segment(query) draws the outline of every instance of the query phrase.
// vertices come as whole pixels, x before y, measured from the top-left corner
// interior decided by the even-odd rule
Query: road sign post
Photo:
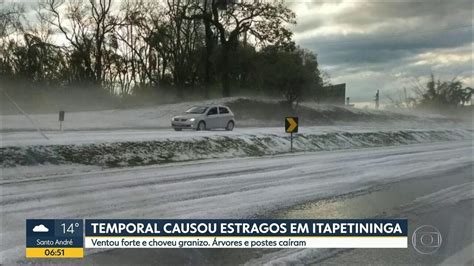
[[[293,152],[293,133],[290,133],[291,144],[290,145],[290,152]]]
[[[298,131],[298,117],[286,117],[285,120],[285,129],[286,133],[290,133],[290,152],[293,152],[293,133],[297,133]]]
[[[62,130],[62,122],[64,121],[65,111],[59,111],[59,124],[60,122],[59,128],[61,132]]]

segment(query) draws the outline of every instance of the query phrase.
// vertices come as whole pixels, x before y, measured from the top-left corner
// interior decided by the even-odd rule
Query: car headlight
[[[190,122],[194,122],[195,120],[195,118],[193,118],[189,119]]]

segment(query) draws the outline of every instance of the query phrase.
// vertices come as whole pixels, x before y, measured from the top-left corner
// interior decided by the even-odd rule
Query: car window
[[[205,107],[204,107],[197,106],[193,107],[186,111],[186,113],[197,114],[202,114],[209,108]]]
[[[211,109],[210,107],[209,113],[208,111],[207,115],[214,115],[218,114],[217,109],[217,107],[213,107]]]
[[[222,114],[228,114],[229,112],[229,110],[227,108],[223,107],[219,107],[219,113]]]

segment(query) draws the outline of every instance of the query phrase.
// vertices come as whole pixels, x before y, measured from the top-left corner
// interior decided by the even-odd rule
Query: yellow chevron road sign
[[[286,117],[285,120],[285,129],[286,133],[297,133],[298,131],[298,117]]]

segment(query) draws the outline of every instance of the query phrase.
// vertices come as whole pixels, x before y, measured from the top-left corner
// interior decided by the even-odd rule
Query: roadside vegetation
[[[388,97],[391,102],[391,106],[400,109],[415,110],[425,110],[438,113],[456,115],[463,114],[472,115],[473,110],[472,99],[474,89],[469,87],[464,87],[462,82],[454,78],[448,81],[444,81],[435,78],[434,74],[431,74],[429,81],[425,84],[421,84],[417,82],[409,89],[404,88],[402,93],[401,91],[397,97]],[[412,96],[407,96],[409,92]]]
[[[34,11],[20,4],[10,4],[0,9],[0,74],[2,89],[18,101],[28,103],[33,97],[38,105],[47,105],[48,101],[64,101],[65,105],[78,101],[85,106],[98,106],[102,104],[109,107],[146,103],[153,104],[186,99],[203,99],[236,95],[256,95],[280,97],[291,106],[302,100],[317,98],[323,84],[316,54],[295,45],[289,27],[295,23],[295,14],[280,1],[240,1],[236,2],[211,0],[123,1],[101,0],[46,0],[40,2]]]

